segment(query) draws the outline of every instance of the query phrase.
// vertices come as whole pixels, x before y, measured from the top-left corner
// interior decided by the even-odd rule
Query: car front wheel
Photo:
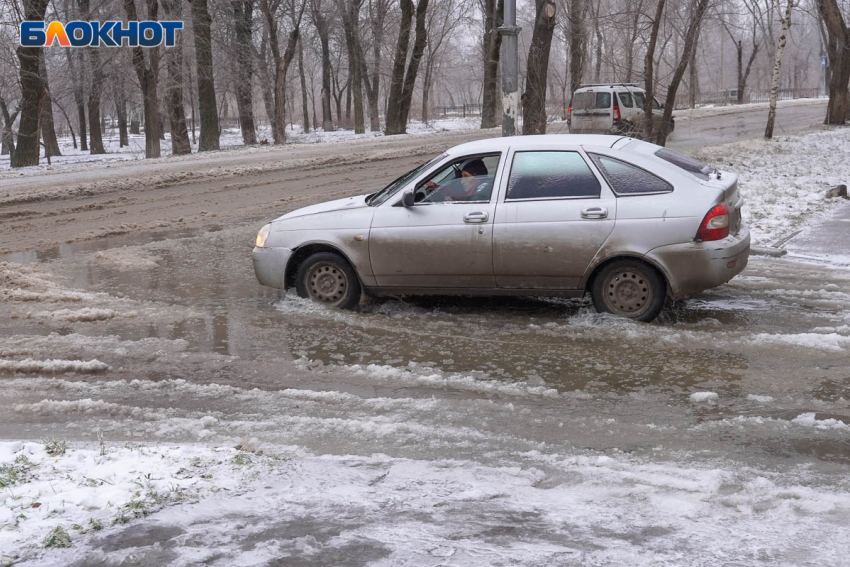
[[[628,259],[615,261],[605,266],[594,279],[591,289],[592,300],[597,311],[601,313],[609,313],[645,322],[652,321],[660,312],[663,306],[666,293],[666,286],[662,276],[655,269],[640,261]]]
[[[357,275],[346,259],[339,255],[331,252],[319,252],[308,257],[298,268],[295,279],[297,294],[303,298],[308,298],[325,305],[345,309],[351,309],[359,303],[361,292],[361,288]]]

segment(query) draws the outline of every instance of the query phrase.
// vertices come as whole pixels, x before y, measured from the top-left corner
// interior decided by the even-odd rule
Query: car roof
[[[503,151],[510,147],[517,149],[525,147],[532,147],[542,142],[549,144],[562,144],[566,146],[590,146],[611,148],[621,140],[629,139],[627,137],[601,134],[551,134],[547,135],[516,136],[492,138],[461,144],[448,150],[451,155],[495,151]]]

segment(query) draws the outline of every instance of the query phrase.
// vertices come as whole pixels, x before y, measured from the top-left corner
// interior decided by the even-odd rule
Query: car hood
[[[317,214],[345,210],[349,210],[367,207],[366,200],[367,195],[360,195],[360,196],[344,198],[317,204],[301,208],[276,218],[273,222]]]

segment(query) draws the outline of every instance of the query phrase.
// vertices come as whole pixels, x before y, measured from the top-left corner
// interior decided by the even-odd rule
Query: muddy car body
[[[552,135],[489,139],[457,146],[401,177],[377,193],[326,202],[290,212],[262,227],[252,254],[256,276],[262,285],[283,289],[295,287],[301,295],[335,306],[350,307],[359,302],[361,292],[372,295],[442,294],[539,295],[580,296],[589,291],[598,310],[649,321],[660,312],[665,298],[677,299],[725,283],[744,269],[749,257],[749,232],[740,215],[742,203],[735,174],[711,169],[682,155],[632,138],[595,135]]]

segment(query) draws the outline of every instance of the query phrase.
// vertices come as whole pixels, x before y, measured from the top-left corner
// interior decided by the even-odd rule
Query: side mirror
[[[400,202],[402,206],[407,208],[414,206],[415,202],[415,193],[413,189],[409,189],[403,192]]]

